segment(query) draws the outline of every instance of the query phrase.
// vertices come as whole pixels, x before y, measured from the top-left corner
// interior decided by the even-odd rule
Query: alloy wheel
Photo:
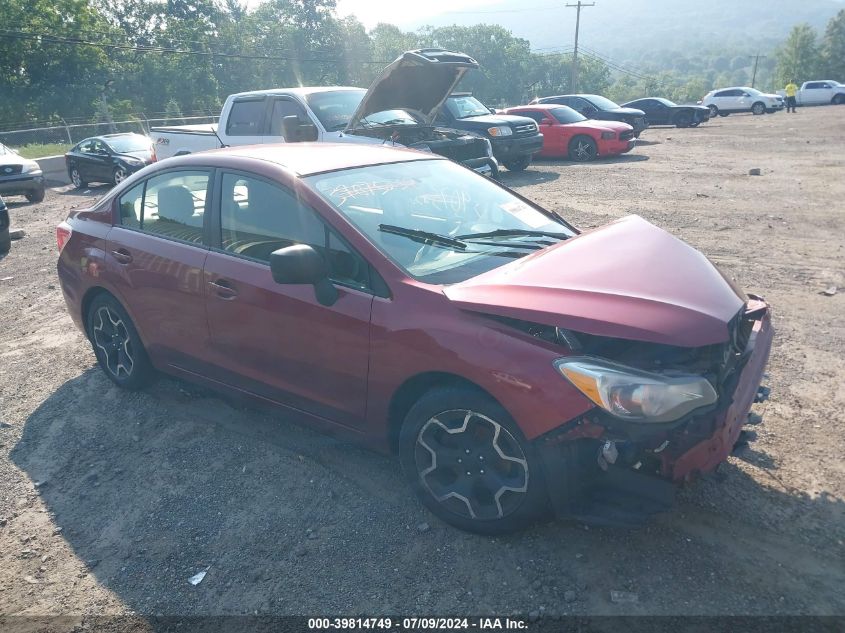
[[[101,306],[96,313],[97,322],[92,329],[94,344],[101,352],[104,364],[109,372],[117,378],[127,378],[131,376],[134,365],[134,357],[129,332],[123,320],[106,306]]]
[[[75,187],[80,188],[83,186],[80,174],[78,169],[74,168],[71,173],[71,180]]]
[[[589,141],[583,140],[578,140],[575,145],[573,151],[574,158],[579,161],[588,161],[594,159],[595,151],[593,146]]]
[[[489,417],[470,410],[458,409],[442,412],[429,419],[422,427],[417,436],[414,455],[418,476],[423,485],[436,501],[455,514],[474,520],[490,520],[501,519],[515,512],[522,503],[528,489],[529,469],[527,460],[518,442],[506,428]]]
[[[119,184],[128,177],[127,172],[122,168],[117,168],[114,173],[114,181],[115,185]]]
[[[752,107],[752,113],[756,115],[760,115],[764,113],[765,111],[765,107],[763,104],[759,103],[755,103]]]

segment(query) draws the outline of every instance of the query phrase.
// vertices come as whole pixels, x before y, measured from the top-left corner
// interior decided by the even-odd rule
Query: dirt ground
[[[194,614],[379,614],[532,613],[547,618],[566,614],[845,614],[845,412],[845,108],[825,107],[764,116],[732,115],[693,129],[652,128],[630,155],[587,165],[543,161],[521,174],[504,173],[506,184],[586,228],[635,212],[695,245],[749,291],[764,295],[774,306],[777,335],[770,366],[771,401],[755,408],[763,417],[756,443],[713,475],[684,490],[674,510],[638,530],[598,529],[558,520],[502,539],[465,534],[437,521],[409,494],[394,460],[317,433],[280,414],[231,404],[206,391],[166,378],[138,395],[120,391],[96,368],[90,347],[67,315],[56,277],[55,225],[71,210],[107,190],[52,189],[41,205],[9,200],[13,225],[27,232],[0,264],[0,615]],[[612,603],[611,589],[636,593],[636,603]],[[196,587],[187,580],[207,568],[206,577]],[[820,293],[832,285],[841,289],[832,297]]]

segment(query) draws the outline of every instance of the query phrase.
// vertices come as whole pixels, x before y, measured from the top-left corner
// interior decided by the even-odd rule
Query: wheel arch
[[[107,295],[111,297],[123,305],[115,295],[107,289],[101,286],[93,286],[87,290],[83,297],[81,304],[81,317],[86,335],[90,340],[91,336],[88,330],[88,313],[91,305],[98,296]]]
[[[416,402],[424,395],[433,389],[445,387],[461,387],[474,390],[489,398],[507,410],[501,402],[480,385],[462,376],[447,372],[431,371],[418,374],[407,379],[398,387],[391,397],[388,407],[388,439],[390,451],[398,455],[400,430],[407,414]]]

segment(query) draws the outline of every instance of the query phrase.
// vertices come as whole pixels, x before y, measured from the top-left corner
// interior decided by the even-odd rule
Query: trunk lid
[[[473,278],[444,289],[445,295],[461,309],[536,322],[589,334],[687,347],[694,347],[724,342],[729,339],[728,324],[743,306],[744,300],[705,256],[687,244],[638,216],[629,216]]]

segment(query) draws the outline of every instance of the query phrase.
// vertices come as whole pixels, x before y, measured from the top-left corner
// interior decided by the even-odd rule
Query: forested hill
[[[731,50],[759,47],[769,48],[783,40],[795,24],[805,22],[820,29],[836,12],[845,7],[844,0],[595,0],[595,6],[582,8],[581,40],[585,45],[615,58],[642,58],[655,49],[668,50],[711,49],[725,47]],[[399,26],[410,31],[425,25],[471,25],[481,22],[499,24],[518,36],[529,40],[535,50],[572,47],[576,10],[565,6],[575,0],[500,0],[446,13],[434,14],[425,19]]]

